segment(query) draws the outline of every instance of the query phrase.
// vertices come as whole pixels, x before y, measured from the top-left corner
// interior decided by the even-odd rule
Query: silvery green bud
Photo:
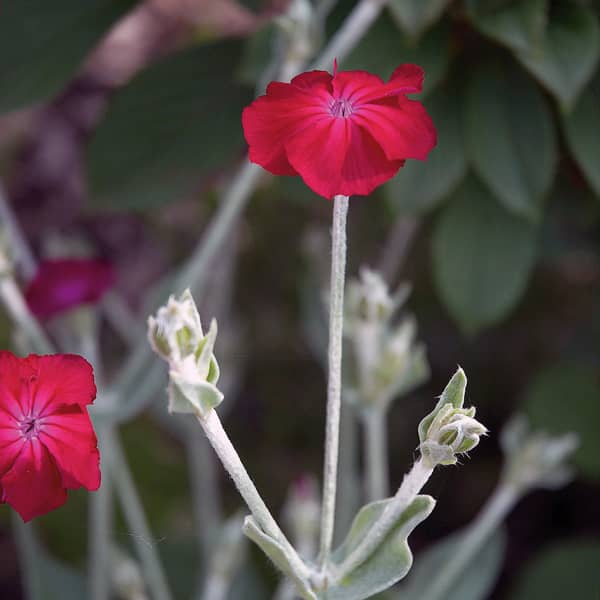
[[[530,432],[526,417],[519,415],[509,421],[502,432],[500,440],[506,459],[503,475],[504,482],[517,486],[523,491],[537,487],[552,489],[556,489],[568,483],[573,477],[573,469],[566,463],[579,445],[578,435],[574,433],[553,436],[543,432]]]
[[[217,333],[217,323],[213,318],[208,333],[204,334],[198,312],[190,291],[186,289],[178,300],[171,296],[166,305],[160,308],[155,317],[148,317],[148,339],[154,351],[168,362],[170,379],[169,388],[169,412],[195,413],[203,417],[223,400],[223,396],[216,386],[219,375],[219,368],[213,352]]]
[[[420,441],[420,451],[424,460],[432,467],[438,464],[448,465],[457,463],[457,455],[468,452],[478,444],[481,436],[487,434],[487,429],[475,419],[475,407],[463,408],[467,380],[463,370],[459,368],[446,387],[433,411],[421,421],[418,428]]]

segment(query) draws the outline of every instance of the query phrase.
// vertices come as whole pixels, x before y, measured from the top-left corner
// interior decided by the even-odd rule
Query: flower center
[[[341,117],[345,118],[350,116],[353,112],[353,108],[351,103],[345,99],[339,98],[333,100],[329,107],[330,113],[335,117]]]
[[[20,423],[19,428],[23,437],[30,439],[37,436],[41,429],[41,425],[40,420],[32,416],[24,418]]]

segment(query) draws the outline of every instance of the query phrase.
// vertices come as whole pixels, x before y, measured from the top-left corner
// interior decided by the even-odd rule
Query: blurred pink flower
[[[83,304],[96,303],[114,282],[115,278],[115,273],[111,264],[101,260],[79,259],[44,260],[39,266],[37,273],[27,287],[25,297],[30,309],[38,318],[45,319]]]

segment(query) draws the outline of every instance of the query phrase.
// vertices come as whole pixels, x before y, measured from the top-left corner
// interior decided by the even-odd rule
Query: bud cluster
[[[347,398],[364,409],[375,408],[386,409],[395,396],[409,391],[427,378],[429,373],[424,346],[416,341],[417,328],[415,319],[408,315],[395,325],[392,320],[409,295],[409,286],[401,286],[393,296],[381,275],[364,267],[360,273],[360,279],[349,282],[346,306],[345,334],[352,344],[356,375],[355,381],[347,383]]]
[[[467,380],[463,370],[459,368],[446,387],[433,411],[421,421],[418,428],[420,441],[420,451],[423,458],[431,468],[439,464],[443,465],[456,464],[458,455],[468,452],[478,444],[481,436],[487,433],[485,426],[475,419],[475,407],[463,408]]]
[[[195,413],[199,416],[205,416],[223,400],[223,394],[215,387],[219,377],[219,368],[213,352],[217,333],[217,324],[213,318],[208,332],[204,334],[198,312],[190,291],[186,289],[178,300],[172,295],[166,305],[160,308],[155,317],[148,318],[148,338],[153,350],[169,363],[169,412]]]

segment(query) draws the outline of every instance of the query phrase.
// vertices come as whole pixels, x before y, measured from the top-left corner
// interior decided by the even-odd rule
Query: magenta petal
[[[42,429],[39,435],[39,439],[46,447],[52,456],[61,474],[64,487],[73,488],[78,488],[82,486],[92,491],[98,489],[100,485],[99,453],[97,449],[97,440],[88,415],[80,407],[74,406],[44,418]]]
[[[360,110],[353,114],[353,118],[357,124],[369,131],[381,147],[389,160],[410,159],[425,159],[436,143],[436,132],[432,121],[421,104],[403,97],[399,97],[376,103],[365,104]]]
[[[334,98],[342,98],[355,105],[363,102],[365,98],[374,97],[381,97],[384,93],[385,85],[379,77],[365,71],[344,71],[337,74],[333,80]]]
[[[41,263],[35,276],[26,289],[25,296],[30,309],[37,317],[45,319],[80,305],[97,302],[101,297],[114,282],[115,276],[113,267],[105,261],[81,259],[66,259],[64,260],[49,260]]]
[[[307,185],[318,194],[329,199],[338,194],[347,195],[366,195],[379,185],[392,177],[402,165],[402,161],[389,161],[370,134],[354,124],[352,119],[331,118],[321,122],[291,138],[286,146],[290,161],[298,171]]]
[[[33,440],[25,445],[12,467],[1,479],[4,501],[10,504],[21,516],[26,521],[55,509],[65,503],[67,495],[62,483],[60,475],[53,460],[44,445],[37,440]]]
[[[424,77],[424,71],[420,66],[412,64],[403,64],[396,68],[392,74],[387,85],[398,93],[410,94],[411,93],[421,93]]]
[[[332,88],[331,89],[332,75],[326,71],[314,70],[313,71],[305,72],[294,77],[291,81],[291,85],[298,88],[303,88],[308,90],[312,93],[324,93],[331,94]]]
[[[31,384],[34,397],[34,410],[37,415],[44,416],[52,413],[59,407],[72,404],[84,407],[92,403],[96,395],[96,389],[92,367],[82,356],[68,354],[41,356],[31,355],[26,360],[37,369],[36,381]]]
[[[289,162],[284,147],[285,141],[297,132],[309,126],[314,119],[322,118],[327,108],[327,98],[311,94],[290,84],[275,82],[269,85],[266,95],[260,97],[242,112],[242,121],[245,138],[249,144],[249,159],[276,175],[297,175],[297,172]]]
[[[289,160],[308,186],[318,194],[328,199],[332,199],[336,195],[342,193],[340,189],[342,181],[341,172],[343,162],[349,143],[349,123],[347,119],[340,119],[330,116],[314,122],[312,126],[305,129],[286,140],[285,147]]]

